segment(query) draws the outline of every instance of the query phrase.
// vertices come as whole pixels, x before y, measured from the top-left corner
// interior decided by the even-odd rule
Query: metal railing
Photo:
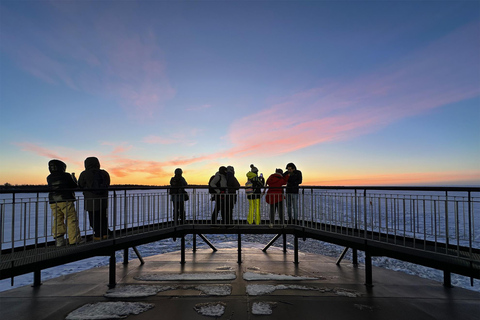
[[[290,224],[328,233],[342,234],[411,248],[411,241],[407,243],[407,239],[413,240],[415,249],[428,249],[446,255],[460,256],[468,247],[469,253],[480,248],[480,188],[461,188],[323,187],[302,187],[298,196],[298,220],[289,221],[286,206],[284,210],[285,221],[280,220],[277,212],[274,221],[270,221],[270,208],[262,194],[260,201],[261,223],[279,229]],[[212,222],[212,214],[216,203],[205,187],[195,187],[187,188],[189,200],[184,203],[185,218],[181,220],[174,218],[174,207],[168,187],[146,188],[110,188],[108,200],[108,224],[112,237],[122,238],[187,224],[208,227],[216,223],[224,225],[248,226],[247,219],[249,205],[243,188],[234,195],[227,195],[234,203],[231,220],[222,219],[228,210],[228,201],[223,201],[218,220]],[[51,215],[47,190],[28,191],[2,190],[0,194],[0,242],[3,261],[5,253],[23,248],[41,245],[53,240]],[[82,193],[77,191],[75,205],[77,211],[81,235],[87,240],[86,245],[94,241]]]

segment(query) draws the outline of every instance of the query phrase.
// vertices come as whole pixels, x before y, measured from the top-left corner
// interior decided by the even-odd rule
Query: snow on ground
[[[417,276],[437,281],[443,283],[443,272],[438,270],[417,265],[390,258],[380,257],[372,257],[372,265]],[[94,268],[108,265],[109,261],[109,257],[95,257],[43,270],[42,271],[42,281]],[[339,257],[344,248],[336,245],[312,239],[305,239],[307,240],[298,242],[300,252],[320,254],[331,257]],[[174,242],[171,238],[137,247],[143,257],[180,250],[180,241]],[[262,249],[274,237],[271,235],[242,235],[242,247]],[[218,249],[225,248],[237,248],[237,235],[220,235],[207,235],[207,237]],[[3,291],[19,287],[33,284],[33,274],[28,274],[19,276],[14,279],[15,286],[10,286],[10,279],[0,280],[0,291]],[[459,287],[480,292],[480,281],[475,279],[473,288],[470,284],[470,278],[452,274],[452,286]],[[189,235],[185,237],[186,243],[186,248],[192,248],[193,244],[193,236]],[[293,250],[293,236],[287,235],[287,250]],[[282,242],[279,238],[276,243],[267,250],[281,250]],[[348,265],[348,260],[352,260],[352,254],[350,249],[341,263]],[[359,250],[358,255],[358,262],[364,264],[364,253]],[[200,240],[197,243],[197,248],[202,249],[209,247]],[[123,250],[116,253],[117,261],[123,261]],[[136,259],[134,251],[129,249],[129,259]]]
[[[225,311],[226,304],[222,302],[214,302],[212,303],[204,303],[196,304],[194,308],[200,315],[215,317],[219,317],[223,315]]]
[[[87,304],[73,311],[67,315],[66,320],[88,320],[93,319],[97,320],[108,319],[121,319],[125,318],[129,315],[132,314],[136,315],[146,311],[154,307],[153,304],[138,302],[101,302],[93,304]]]
[[[231,294],[232,290],[231,285],[225,285],[222,284],[218,285],[209,285],[187,286],[171,286],[137,285],[121,285],[107,291],[104,296],[108,298],[116,298],[120,299],[131,298],[137,298],[142,297],[153,296],[160,292],[171,290],[184,289],[182,290],[193,289],[202,292],[202,294],[210,296],[227,296]]]
[[[273,309],[276,305],[276,303],[274,302],[254,302],[252,306],[252,314],[257,315],[269,315],[273,313]]]
[[[286,281],[290,281],[311,280],[319,280],[317,279],[319,278],[288,275],[275,274],[267,273],[245,272],[243,275],[243,279],[249,281],[262,281],[267,280]]]
[[[144,281],[190,281],[195,280],[208,281],[213,280],[211,281],[222,280],[232,280],[236,279],[236,274],[231,272],[216,272],[214,273],[180,273],[176,274],[172,273],[158,274],[145,274],[134,278],[135,280]]]
[[[310,286],[296,285],[258,285],[247,285],[246,290],[247,294],[251,296],[255,296],[264,295],[270,294],[277,290],[295,290],[314,291],[318,291],[323,293],[327,293],[331,292],[339,296],[354,297],[358,297],[362,294],[353,290],[338,288],[319,288]]]

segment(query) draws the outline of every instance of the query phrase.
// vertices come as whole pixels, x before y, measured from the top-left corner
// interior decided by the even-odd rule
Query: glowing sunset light
[[[305,185],[480,185],[480,3],[475,1],[358,1],[346,2],[304,1],[214,2],[125,1],[69,2],[52,0],[36,2],[3,1],[0,5],[0,59],[2,74],[0,97],[0,141],[1,149],[0,184],[44,184],[50,158],[67,162],[67,171],[81,173],[85,157],[96,156],[111,176],[113,184],[167,185],[176,167],[181,167],[189,184],[205,184],[221,165],[233,165],[242,184],[252,162],[267,176],[292,161],[303,173]]]

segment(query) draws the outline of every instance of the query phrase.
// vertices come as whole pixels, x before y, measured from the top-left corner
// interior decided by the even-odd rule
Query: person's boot
[[[63,236],[62,236],[55,238],[55,243],[56,247],[61,247],[66,245],[66,242]]]

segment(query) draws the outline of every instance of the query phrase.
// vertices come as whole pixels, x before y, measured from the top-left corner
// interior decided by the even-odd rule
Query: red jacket
[[[275,174],[270,175],[266,182],[266,185],[270,187],[267,192],[266,198],[266,202],[269,204],[274,204],[278,202],[283,201],[284,197],[283,194],[283,190],[282,186],[286,184],[288,180],[288,176],[285,176],[285,177],[278,173],[273,173]]]

